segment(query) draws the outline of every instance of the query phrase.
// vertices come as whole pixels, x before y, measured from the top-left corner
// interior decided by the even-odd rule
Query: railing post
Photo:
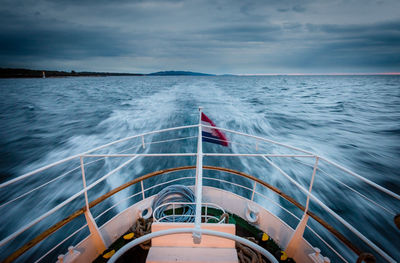
[[[257,183],[258,182],[254,181],[253,191],[252,192],[251,201],[253,201],[255,193]]]
[[[312,177],[310,182],[309,191],[308,195],[307,196],[306,206],[304,212],[304,214],[301,220],[295,230],[285,250],[287,254],[289,257],[293,257],[295,254],[297,250],[298,246],[301,242],[299,242],[300,240],[303,236],[308,220],[309,216],[307,213],[309,206],[309,202],[310,196],[312,189],[316,172],[318,168],[318,164],[319,158],[320,157],[316,156],[315,164],[314,165]]]
[[[97,225],[90,211],[87,192],[86,187],[86,182],[84,165],[83,158],[84,157],[80,156],[80,162],[81,166],[82,176],[84,191],[86,207],[86,211],[84,212],[85,218],[91,234],[92,240],[95,246],[98,253],[101,254],[106,248],[105,242]]]
[[[145,199],[145,195],[144,190],[143,179],[141,182],[141,189],[143,201]]]
[[[175,222],[175,203],[172,203],[173,217],[173,222]]]
[[[313,167],[313,172],[309,188],[309,195],[308,193],[307,198],[305,210],[305,214],[307,213],[309,206],[309,202],[310,196],[312,189],[316,172],[318,168],[318,166],[319,156],[316,156],[315,160],[314,169]]]
[[[145,145],[144,136],[142,135],[141,137],[142,141],[142,145],[143,149],[145,149]]]
[[[195,229],[200,231],[202,217],[201,213],[202,207],[202,188],[203,180],[202,176],[203,168],[203,163],[202,140],[202,126],[201,121],[202,111],[202,107],[199,107],[199,115],[198,138],[197,150],[196,171],[196,182],[195,189],[196,201],[195,224]],[[202,238],[201,232],[194,231],[192,237],[193,235],[193,241],[196,245],[201,243],[201,236]]]
[[[205,204],[205,221],[207,224],[208,220],[208,204]]]

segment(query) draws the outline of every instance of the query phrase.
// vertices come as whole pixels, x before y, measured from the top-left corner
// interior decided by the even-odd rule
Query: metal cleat
[[[75,250],[73,246],[70,246],[68,249],[68,253],[64,255],[62,254],[58,256],[58,260],[57,263],[71,263],[76,261],[80,255],[81,253],[79,251]]]
[[[317,263],[330,263],[330,259],[328,257],[324,257],[320,254],[321,250],[320,249],[315,247],[314,249],[315,253],[309,254],[310,259],[314,262]]]

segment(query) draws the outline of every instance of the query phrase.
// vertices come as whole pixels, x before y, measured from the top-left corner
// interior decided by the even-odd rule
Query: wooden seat
[[[179,262],[196,263],[205,262],[228,263],[238,263],[238,259],[236,249],[232,248],[219,248],[189,247],[151,247],[148,254],[147,258],[146,263],[174,263]]]
[[[192,263],[209,262],[238,263],[238,258],[235,246],[235,241],[219,237],[202,235],[201,244],[195,244],[191,233],[185,233],[183,234],[175,234],[153,238],[152,241],[152,246],[147,257],[146,263],[161,263],[184,262]],[[155,232],[169,229],[180,228],[194,228],[194,223],[155,223],[152,224],[152,232]],[[235,224],[202,224],[201,228],[235,235]]]

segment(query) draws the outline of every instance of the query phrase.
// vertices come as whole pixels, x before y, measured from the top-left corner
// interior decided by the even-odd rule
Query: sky
[[[400,72],[400,0],[201,0],[152,0],[148,1],[108,0],[0,0],[0,67],[86,71],[146,73],[168,70],[183,70],[219,74],[253,74],[364,73]]]

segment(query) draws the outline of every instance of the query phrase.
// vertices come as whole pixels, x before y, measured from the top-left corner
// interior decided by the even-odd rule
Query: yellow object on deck
[[[281,255],[280,260],[287,260],[287,258],[288,258],[286,253],[284,252],[286,251],[281,251]]]
[[[265,233],[263,233],[262,237],[262,241],[266,241],[269,240],[269,236]]]
[[[125,235],[124,234],[123,239],[128,240],[132,239],[134,237],[134,233],[129,233]]]
[[[103,258],[108,259],[112,257],[115,253],[115,250],[114,249],[110,251],[103,255]]]

